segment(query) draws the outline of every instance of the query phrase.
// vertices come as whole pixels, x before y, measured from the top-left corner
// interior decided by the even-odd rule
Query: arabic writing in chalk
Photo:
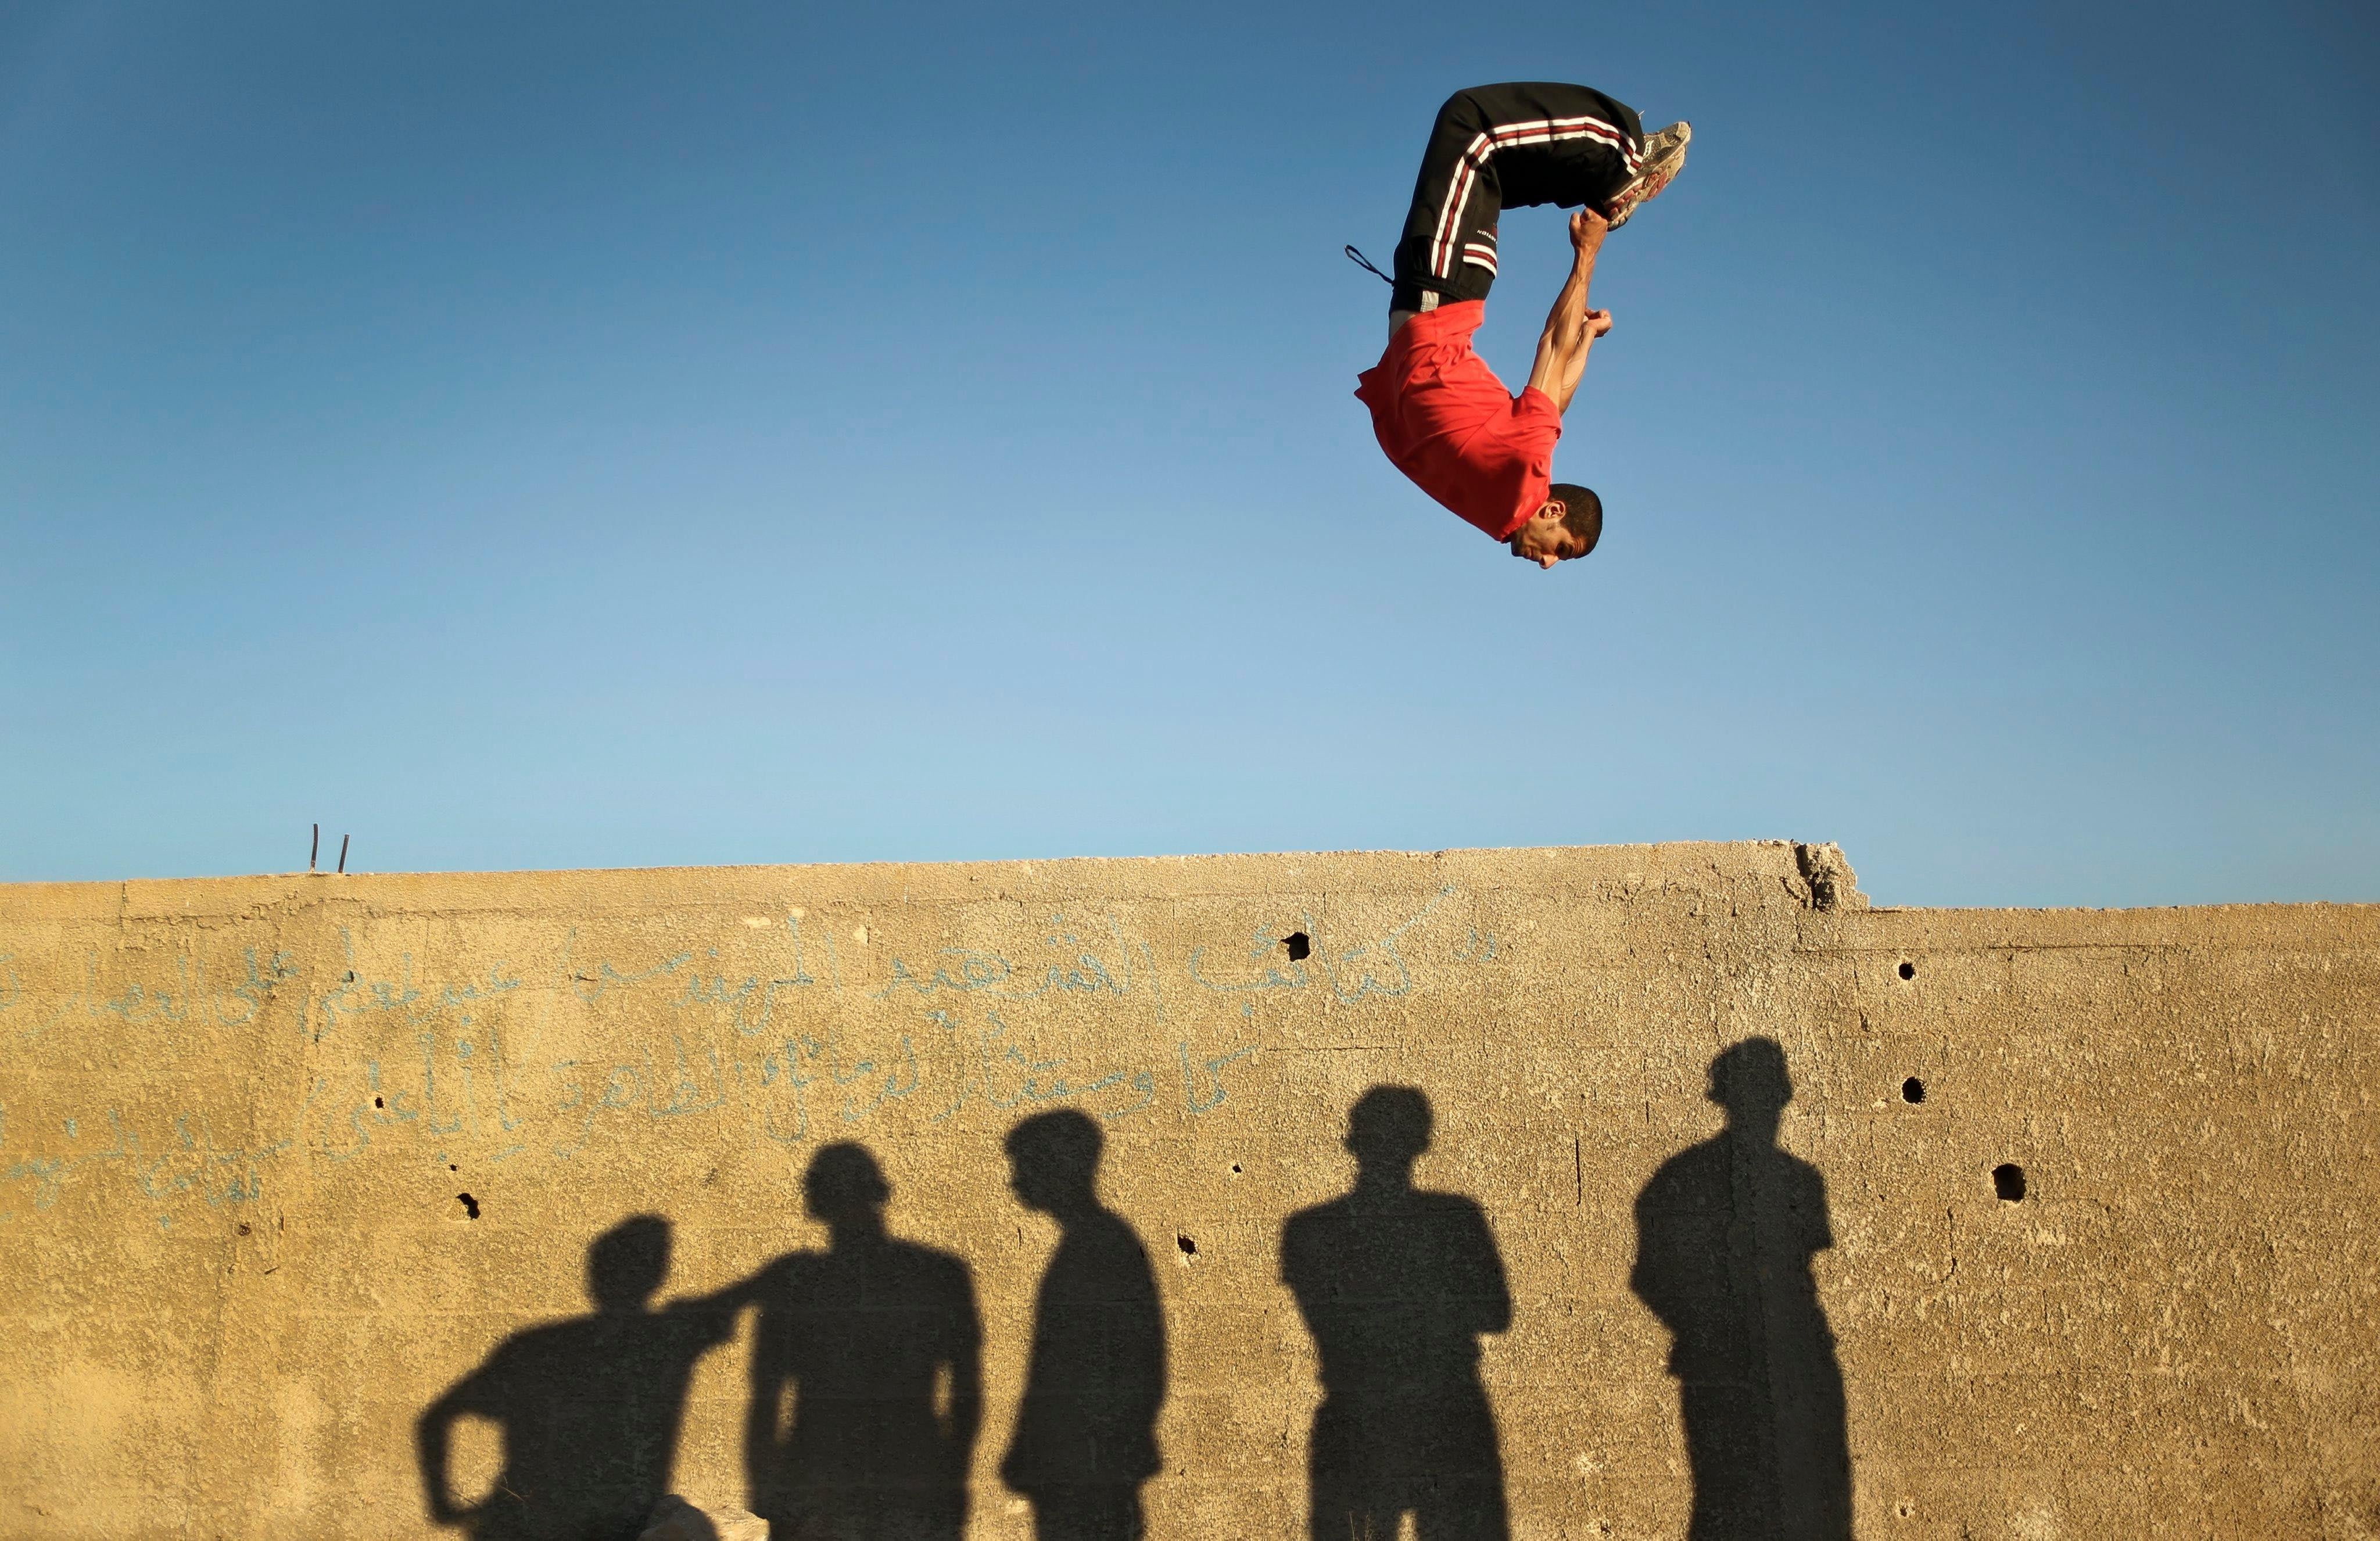
[[[981,993],[1010,1001],[1032,1000],[1055,992],[1083,992],[1127,997],[1144,985],[1153,997],[1158,1020],[1164,1020],[1164,1001],[1152,950],[1146,941],[1127,941],[1121,925],[1111,917],[1106,921],[1108,953],[1105,956],[1083,939],[1062,911],[1054,916],[1044,945],[1066,956],[1035,969],[1021,969],[998,953],[957,948],[943,948],[931,965],[917,965],[897,954],[892,959],[889,982],[870,998],[882,1001],[903,991],[927,997],[940,992]],[[1135,953],[1141,961],[1135,980]]]
[[[84,960],[85,989],[58,1001],[47,1016],[30,1023],[13,1025],[20,1041],[34,1040],[52,1029],[79,1021],[88,1023],[112,1018],[124,1025],[178,1024],[208,1019],[224,1025],[238,1026],[255,1019],[281,983],[297,977],[297,959],[284,951],[261,957],[256,948],[243,949],[241,977],[226,987],[211,979],[207,962],[185,953],[174,957],[172,982],[132,981],[111,992],[99,985],[100,953],[96,948],[85,950]],[[11,954],[0,953],[0,1013],[10,1012],[22,999],[22,982]]]
[[[202,1197],[209,1206],[256,1201],[262,1194],[261,1166],[287,1152],[292,1143],[285,1139],[259,1148],[219,1147],[207,1122],[186,1114],[172,1118],[167,1137],[152,1146],[124,1122],[114,1109],[104,1111],[109,1138],[96,1149],[81,1140],[79,1121],[68,1121],[67,1151],[22,1159],[0,1168],[0,1180],[28,1184],[31,1208],[43,1211],[55,1204],[67,1182],[98,1168],[126,1171],[144,1197],[163,1203],[187,1194]],[[13,1210],[0,1210],[0,1219],[16,1218]],[[0,1116],[0,1135],[5,1135],[6,1119]]]
[[[851,990],[832,926],[804,927],[803,913],[744,920],[752,930],[624,960],[587,954],[575,929],[534,978],[499,956],[454,981],[423,980],[409,952],[374,972],[350,928],[310,992],[291,953],[244,947],[231,962],[177,953],[158,973],[102,985],[102,951],[85,952],[80,989],[40,996],[26,989],[19,953],[0,953],[0,1028],[21,1047],[63,1025],[119,1035],[208,1021],[238,1026],[277,1012],[295,1025],[309,1067],[287,1127],[228,1143],[198,1110],[146,1112],[144,1127],[115,1104],[77,1110],[37,1131],[0,1104],[0,1223],[49,1210],[71,1184],[117,1172],[160,1207],[254,1203],[271,1170],[288,1160],[353,1161],[370,1153],[438,1162],[571,1159],[655,1122],[707,1122],[705,1136],[762,1148],[799,1144],[906,1107],[928,1127],[1065,1101],[1108,1122],[1162,1112],[1196,1119],[1232,1103],[1234,1071],[1257,1051],[1186,1014],[1183,1025],[1109,1050],[1099,1025],[1124,997],[1161,1025],[1200,999],[1237,1001],[1236,1031],[1268,993],[1323,989],[1339,1003],[1402,997],[1416,988],[1413,938],[1456,891],[1448,886],[1378,936],[1334,937],[1302,914],[1311,955],[1284,962],[1285,926],[1255,928],[1245,957],[1224,965],[1196,946],[1167,965],[1114,915],[1086,922],[1059,910],[1025,956],[961,946],[874,954]],[[550,1059],[525,1051],[557,1008],[635,1024],[626,1053]],[[1439,956],[1473,965],[1497,957],[1496,939],[1469,927],[1460,944],[1441,933]],[[1172,1000],[1164,983],[1169,965],[1198,989]]]

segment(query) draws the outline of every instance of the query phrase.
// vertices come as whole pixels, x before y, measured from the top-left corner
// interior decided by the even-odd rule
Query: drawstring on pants
[[[1395,283],[1388,274],[1383,273],[1378,268],[1356,249],[1351,243],[1342,248],[1346,255],[1360,266],[1393,287]]]

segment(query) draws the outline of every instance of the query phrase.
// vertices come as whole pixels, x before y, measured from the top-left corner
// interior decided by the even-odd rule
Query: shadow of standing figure
[[[1782,1109],[1792,1094],[1783,1050],[1772,1038],[1755,1037],[1731,1046],[1712,1061],[1708,1096],[1727,1110],[1723,1132],[1672,1157],[1648,1182],[1635,1203],[1638,1246],[1631,1287],[1674,1335],[1669,1368],[1680,1384],[1682,1418],[1694,1485],[1691,1541],[1837,1541],[1852,1534],[1844,1388],[1833,1338],[1810,1270],[1812,1254],[1833,1245],[1824,1180],[1818,1171],[1776,1146]]]
[[[1062,1109],[1021,1121],[1006,1138],[1014,1190],[1023,1205],[1049,1215],[1062,1232],[1037,1292],[1032,1348],[1015,1431],[1001,1470],[1007,1486],[1032,1500],[1038,1541],[1140,1541],[1146,1532],[1139,1488],[1161,1468],[1154,1427],[1166,1392],[1166,1338],[1156,1282],[1145,1247],[1128,1222],[1100,1204],[1095,1188],[1103,1139],[1097,1123],[1080,1111]]]
[[[957,1541],[967,1521],[969,1468],[980,1422],[980,1325],[969,1275],[960,1258],[888,1235],[882,1213],[892,1193],[870,1152],[856,1143],[837,1143],[819,1150],[804,1180],[808,1213],[831,1228],[828,1251],[793,1253],[768,1265],[743,1292],[759,1305],[745,1440],[748,1509],[771,1522],[772,1541]]]
[[[1413,1513],[1418,1541],[1502,1541],[1509,1532],[1498,1430],[1478,1371],[1480,1334],[1503,1332],[1512,1321],[1512,1304],[1501,1261],[1485,1215],[1469,1197],[1415,1189],[1412,1168],[1430,1144],[1433,1118],[1427,1098],[1413,1087],[1383,1086],[1369,1089],[1350,1110],[1346,1143],[1358,1166],[1351,1193],[1293,1216],[1283,1228],[1281,1268],[1317,1345],[1326,1399],[1315,1416],[1309,1450],[1310,1534],[1314,1541],[1396,1541],[1402,1514]]]
[[[586,1282],[595,1314],[523,1329],[504,1341],[482,1365],[426,1409],[416,1424],[417,1447],[429,1517],[437,1524],[464,1529],[473,1541],[635,1541],[654,1504],[669,1491],[688,1382],[698,1358],[732,1334],[735,1309],[727,1296],[645,1308],[667,1275],[672,1237],[668,1220],[639,1215],[605,1232],[589,1247]],[[467,1414],[492,1421],[502,1428],[502,1465],[489,1497],[474,1504],[456,1503],[450,1482],[449,1451],[452,1426]]]

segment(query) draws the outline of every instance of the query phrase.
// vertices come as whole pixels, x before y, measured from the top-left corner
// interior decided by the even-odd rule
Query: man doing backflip
[[[1439,110],[1394,261],[1389,345],[1378,366],[1359,376],[1359,390],[1387,456],[1431,497],[1540,567],[1588,553],[1600,537],[1602,504],[1592,490],[1549,480],[1552,452],[1594,340],[1611,330],[1610,314],[1587,308],[1589,284],[1604,237],[1667,187],[1683,163],[1691,129],[1682,122],[1646,137],[1635,110],[1587,87],[1557,83],[1509,83],[1459,91]],[[1574,264],[1548,318],[1526,387],[1514,397],[1471,347],[1497,268],[1498,216],[1503,208],[1546,203],[1580,210],[1569,221]]]

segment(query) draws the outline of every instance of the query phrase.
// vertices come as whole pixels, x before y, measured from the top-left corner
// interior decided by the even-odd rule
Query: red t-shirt
[[[1560,413],[1549,397],[1532,386],[1514,397],[1472,348],[1471,338],[1484,317],[1484,301],[1448,304],[1414,316],[1391,339],[1378,365],[1360,375],[1356,396],[1369,408],[1378,441],[1390,461],[1433,499],[1499,540],[1507,540],[1548,501],[1552,452],[1560,433]]]

